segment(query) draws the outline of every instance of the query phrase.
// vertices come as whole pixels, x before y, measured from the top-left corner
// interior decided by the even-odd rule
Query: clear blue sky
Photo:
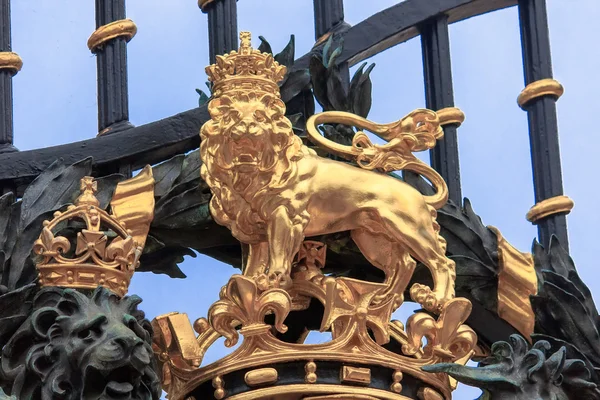
[[[486,224],[497,226],[508,240],[522,251],[529,251],[537,230],[523,217],[534,202],[526,114],[516,105],[516,98],[523,86],[517,9],[512,8],[454,24],[450,30],[456,105],[465,112],[467,119],[459,131],[460,160],[464,195],[472,200],[475,210]],[[14,79],[14,108],[15,145],[24,151],[94,137],[97,131],[96,100],[96,62],[85,44],[95,27],[93,2],[76,0],[19,0],[12,2],[13,50],[23,58],[24,68]],[[595,119],[600,113],[598,98],[600,62],[597,39],[600,35],[600,2],[596,0],[547,0],[555,78],[565,86],[565,95],[557,102],[565,193],[575,200],[575,207],[568,219],[572,254],[583,278],[599,300],[600,292],[596,256],[596,228],[600,223],[596,204],[600,191],[597,186],[597,162],[600,136]],[[194,107],[198,104],[195,88],[204,88],[208,51],[207,17],[198,9],[196,0],[127,0],[127,15],[138,25],[138,34],[128,45],[130,121],[138,126]],[[187,312],[191,318],[204,316],[211,302],[217,299],[219,289],[235,271],[230,267],[201,256],[185,261],[183,268],[188,278],[180,281],[145,273],[136,274],[130,289],[144,299],[142,306],[149,318],[171,311]],[[373,72],[373,105],[370,118],[381,123],[395,120],[415,108],[424,106],[420,41],[416,38],[369,59],[377,64]],[[275,52],[283,49],[291,33],[296,35],[297,57],[310,50],[314,42],[312,0],[238,0],[238,25],[240,30],[251,30],[258,46],[258,35],[266,36]],[[345,0],[346,21],[353,24],[398,2],[391,0]],[[476,398],[476,391],[460,389],[454,394],[457,399]],[[224,353],[217,347],[207,358],[214,360]]]

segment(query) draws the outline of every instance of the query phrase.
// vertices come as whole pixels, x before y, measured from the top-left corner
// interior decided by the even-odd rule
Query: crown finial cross
[[[86,176],[81,179],[80,184],[81,195],[76,199],[75,204],[78,205],[86,204],[95,206],[99,206],[99,202],[95,195],[97,191],[97,183],[94,178],[89,176]]]
[[[240,54],[250,54],[252,49],[251,44],[251,32],[247,31],[241,31],[239,35],[240,41],[240,46],[239,50]]]

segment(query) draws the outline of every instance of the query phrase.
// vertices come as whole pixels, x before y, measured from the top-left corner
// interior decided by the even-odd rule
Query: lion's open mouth
[[[93,366],[89,366],[86,372],[84,391],[85,398],[93,398],[109,400],[132,400],[138,398],[137,393],[143,375],[136,369],[128,364],[123,366],[109,371],[102,370]]]
[[[258,163],[258,158],[254,155],[248,153],[244,153],[234,158],[234,165],[249,165],[256,166]]]
[[[233,163],[234,167],[238,172],[245,173],[252,173],[256,171],[259,165],[259,161],[257,156],[249,153],[242,153],[237,156],[233,159]]]

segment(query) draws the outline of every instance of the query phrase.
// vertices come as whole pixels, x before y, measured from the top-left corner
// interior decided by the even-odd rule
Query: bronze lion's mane
[[[210,102],[208,108],[211,118],[201,129],[200,155],[202,160],[201,175],[212,189],[213,195],[210,205],[211,213],[218,223],[229,228],[235,237],[248,243],[253,243],[265,240],[266,221],[273,210],[282,204],[286,206],[290,215],[296,215],[303,210],[293,210],[290,204],[286,204],[285,199],[276,195],[287,187],[288,183],[296,179],[297,173],[297,162],[303,155],[303,146],[300,138],[293,134],[291,122],[285,117],[285,105],[280,98],[272,94],[259,94],[239,92],[222,96]],[[265,145],[259,150],[260,164],[253,172],[240,173],[230,161],[231,155],[225,154],[224,150],[232,140],[230,132],[238,121],[238,109],[251,102],[262,113],[254,119],[261,132],[261,142]]]
[[[3,348],[0,376],[4,390],[19,399],[46,400],[114,399],[147,400],[160,398],[161,390],[151,345],[152,327],[137,306],[142,300],[136,296],[129,296],[121,299],[107,289],[99,287],[89,296],[72,289],[42,288],[33,299],[31,313]]]

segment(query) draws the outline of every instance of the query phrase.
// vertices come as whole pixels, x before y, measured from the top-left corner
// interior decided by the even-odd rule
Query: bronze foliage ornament
[[[591,382],[591,372],[582,360],[568,358],[566,348],[562,347],[556,351],[552,351],[552,347],[550,343],[544,340],[538,341],[530,347],[529,343],[522,337],[518,335],[512,335],[509,342],[497,342],[492,346],[491,356],[482,361],[477,368],[453,364],[441,364],[423,367],[429,372],[445,372],[461,382],[484,389],[482,398],[492,400],[561,400],[578,399],[595,400],[600,399],[600,391],[595,383]]]

